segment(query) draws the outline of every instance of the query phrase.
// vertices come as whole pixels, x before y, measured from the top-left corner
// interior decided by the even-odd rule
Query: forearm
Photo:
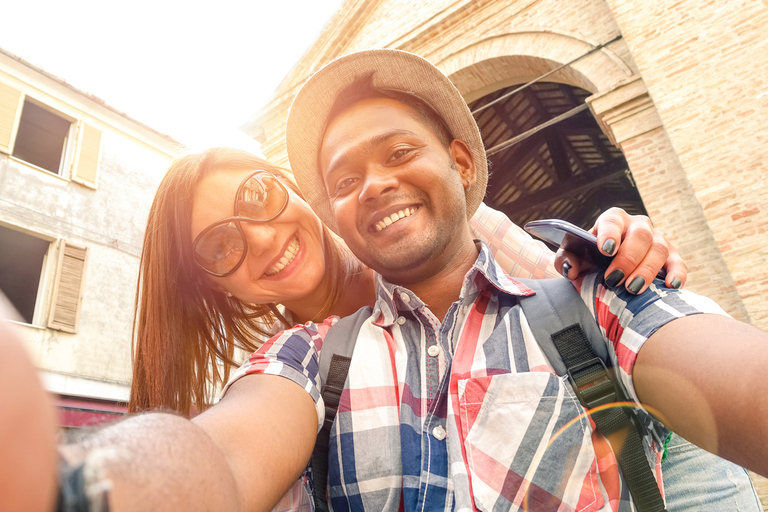
[[[30,512],[46,512],[51,510],[55,498],[56,482],[56,425],[54,408],[40,381],[21,341],[9,323],[0,319],[0,402],[2,409],[0,416],[0,510],[22,510]],[[8,313],[0,311],[0,315],[4,316]]]
[[[768,474],[768,396],[764,391],[764,376],[768,361],[768,334],[753,327],[723,316],[706,314],[677,319],[665,325],[646,342],[639,352],[633,373],[634,384],[641,401],[657,409],[670,428],[692,442],[712,452],[764,475]]]
[[[243,509],[234,478],[223,453],[202,428],[183,418],[169,414],[149,413],[134,416],[97,432],[79,443],[61,448],[62,453],[72,462],[85,462],[86,492],[96,492],[107,488],[112,512],[131,511],[219,510],[226,511]]]
[[[258,375],[243,377],[232,386],[222,401],[191,421],[175,415],[158,413],[139,414],[94,433],[80,442],[62,449],[67,459],[75,463],[85,462],[86,494],[108,488],[111,511],[241,510],[270,511],[299,476],[308,463],[315,440],[317,417],[312,399],[299,385],[282,377]]]

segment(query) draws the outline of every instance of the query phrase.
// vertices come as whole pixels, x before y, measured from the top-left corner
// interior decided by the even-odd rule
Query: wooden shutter
[[[98,170],[100,154],[100,147],[102,132],[96,128],[82,121],[79,126],[78,135],[78,147],[72,175],[72,180],[91,188],[96,188],[97,170]]]
[[[12,150],[12,142],[14,138],[20,115],[23,102],[23,94],[24,93],[0,82],[0,151],[11,154]]]
[[[87,257],[87,249],[68,244],[62,240],[60,244],[59,255],[48,323],[49,328],[60,330],[76,334],[79,320],[85,269]]]

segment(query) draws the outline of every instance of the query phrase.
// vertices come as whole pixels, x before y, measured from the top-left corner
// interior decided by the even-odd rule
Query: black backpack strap
[[[313,495],[316,512],[328,512],[328,507],[326,494],[327,482],[330,431],[336,415],[340,399],[347,377],[354,348],[362,323],[371,316],[372,307],[368,306],[362,308],[352,315],[338,320],[336,324],[330,328],[323,341],[319,359],[319,374],[321,379],[322,395],[325,407],[325,418],[323,426],[318,434],[312,457]]]
[[[644,451],[639,424],[633,408],[621,407],[599,407],[611,403],[628,401],[628,396],[616,375],[608,353],[607,344],[593,316],[569,280],[561,279],[533,280],[519,279],[527,286],[535,291],[535,295],[521,298],[520,304],[537,341],[558,375],[567,375],[582,406],[588,410],[598,430],[611,444],[623,476],[638,511],[662,512],[666,510],[656,481]]]

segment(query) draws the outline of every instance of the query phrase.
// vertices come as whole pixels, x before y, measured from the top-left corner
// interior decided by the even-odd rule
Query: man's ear
[[[476,168],[472,154],[467,145],[463,140],[455,139],[449,144],[449,149],[452,159],[456,166],[460,178],[465,185],[465,189],[474,185],[476,177]]]

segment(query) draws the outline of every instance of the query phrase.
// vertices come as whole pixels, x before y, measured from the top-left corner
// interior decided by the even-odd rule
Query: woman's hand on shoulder
[[[611,208],[600,215],[591,231],[597,238],[597,243],[601,253],[614,258],[604,275],[607,284],[612,287],[623,285],[632,293],[637,294],[644,292],[662,268],[666,270],[665,285],[674,288],[680,288],[685,284],[687,277],[687,266],[676,248],[659,229],[655,228],[648,217],[643,215],[631,215],[619,208]],[[563,270],[563,274],[573,280],[581,273],[590,269],[592,264],[560,249],[556,254],[555,267]]]

